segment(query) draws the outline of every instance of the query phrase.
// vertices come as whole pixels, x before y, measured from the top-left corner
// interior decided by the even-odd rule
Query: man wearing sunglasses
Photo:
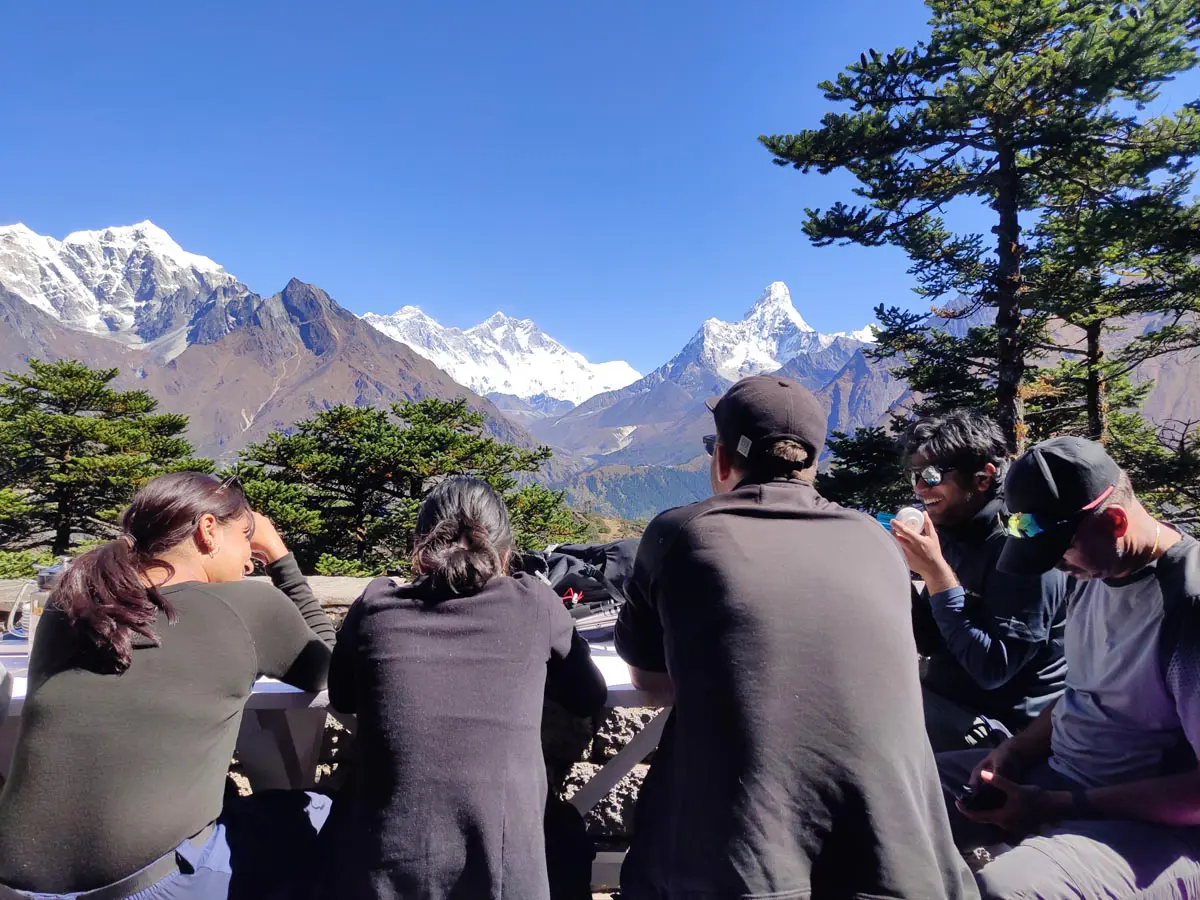
[[[928,513],[923,528],[917,530],[895,521],[891,527],[912,569],[925,584],[921,594],[914,598],[913,625],[918,649],[927,659],[923,680],[926,727],[935,752],[991,745],[1027,725],[1063,691],[1065,672],[1062,643],[1067,578],[1059,571],[1016,576],[998,571],[997,564],[1006,540],[999,513],[1004,509],[1000,482],[1008,454],[1004,435],[996,422],[976,412],[958,411],[947,415],[923,418],[911,426],[904,440],[914,491]]]
[[[813,896],[962,897],[976,894],[970,874],[953,846],[935,766],[921,723],[921,695],[910,623],[908,571],[893,541],[872,519],[822,500],[812,485],[826,432],[826,412],[813,395],[788,378],[759,376],[741,380],[712,406],[716,433],[707,439],[713,498],[659,515],[644,533],[615,634],[616,649],[631,667],[635,686],[655,692],[673,709],[639,798],[633,841],[621,873],[622,900],[733,900],[752,896],[785,900]]]
[[[1200,665],[1200,543],[1156,519],[1139,503],[1129,479],[1099,444],[1067,436],[1038,444],[1013,465],[1006,481],[1008,539],[999,566],[1011,572],[1032,574],[1056,567],[1083,581],[1069,601],[1065,632],[1067,668],[1066,692],[1024,731],[992,751],[942,754],[938,760],[945,784],[987,784],[996,800],[986,810],[960,805],[952,814],[960,841],[977,844],[1032,835],[981,869],[979,877],[985,896],[1102,897],[1200,897]]]

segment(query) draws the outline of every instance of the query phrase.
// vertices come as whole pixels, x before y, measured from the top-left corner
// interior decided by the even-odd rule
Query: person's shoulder
[[[666,510],[654,517],[647,526],[638,544],[638,557],[643,563],[660,560],[669,550],[683,532],[693,523],[705,515],[722,509],[722,502],[725,495],[717,495],[686,505]]]
[[[235,620],[251,635],[260,633],[282,617],[296,614],[291,600],[267,579],[252,578],[239,581],[201,583],[193,582],[180,585],[165,595],[166,600],[181,611],[180,621],[213,622],[213,617],[229,616],[231,622]],[[198,619],[195,613],[201,610],[205,612]]]
[[[413,587],[411,583],[407,583],[397,578],[388,576],[381,576],[373,579],[367,584],[360,595],[359,601],[367,604],[383,602],[408,596]]]
[[[887,533],[875,518],[859,510],[843,506],[823,496],[813,487],[811,499],[806,506],[815,514],[848,522],[863,526],[869,526],[875,532]]]
[[[416,597],[419,589],[417,585],[397,577],[381,576],[369,581],[352,605],[351,609],[357,608],[356,616],[367,615],[394,608],[418,604]]]
[[[1200,606],[1200,541],[1184,533],[1181,540],[1169,549],[1157,562],[1155,571],[1164,602],[1169,612],[1175,607],[1192,615],[1198,615],[1197,610]]]
[[[287,597],[266,578],[248,578],[238,581],[201,583],[193,582],[182,584],[169,595],[169,599],[204,597],[215,598],[234,606],[250,603],[266,604],[281,601],[290,603]]]
[[[1170,561],[1169,566],[1178,570],[1179,589],[1189,597],[1195,599],[1200,599],[1200,541],[1189,535],[1185,534],[1175,548],[1175,554],[1170,551],[1164,556]]]
[[[900,572],[907,573],[908,568],[898,544],[888,528],[883,527],[878,520],[864,512],[846,507],[824,498],[814,490],[807,514],[814,528],[824,530],[836,524],[834,540],[838,546],[853,547],[855,559],[861,563],[864,571],[873,571],[876,565],[887,565]]]
[[[643,544],[651,537],[658,538],[675,532],[699,515],[720,508],[722,497],[715,495],[710,497],[685,505],[662,511],[651,520],[641,538]]]
[[[516,572],[509,575],[497,577],[491,580],[484,589],[511,592],[535,598],[559,600],[552,587],[547,581],[535,574],[524,572]]]

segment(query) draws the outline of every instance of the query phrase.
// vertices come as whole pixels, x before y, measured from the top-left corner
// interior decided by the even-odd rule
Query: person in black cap
[[[1029,836],[978,872],[985,897],[1194,897],[1200,895],[1200,781],[1196,755],[1200,750],[1200,543],[1155,518],[1139,502],[1128,477],[1099,444],[1075,437],[1060,437],[1035,446],[1011,467],[1006,482],[1005,546],[999,567],[1027,575],[1056,567],[1083,582],[1069,600],[1066,627],[1067,676],[1065,694],[1024,731],[989,753],[965,751],[937,757],[946,786],[968,784],[972,790],[955,804],[952,816],[960,841],[977,844]]]
[[[924,528],[916,529],[894,520],[891,527],[911,567],[925,587],[914,601],[913,622],[918,649],[928,660],[922,679],[927,729],[934,752],[992,746],[1026,726],[1062,693],[1066,668],[1062,645],[1068,577],[1057,571],[1020,575],[998,572],[997,563],[1006,541],[999,515],[1003,508],[1001,483],[1009,452],[1002,432],[994,420],[969,410],[922,418],[911,426],[904,440],[914,492],[926,509]]]
[[[808,391],[784,377],[758,376],[739,381],[712,408],[717,431],[706,438],[714,497],[658,516],[644,534],[614,636],[618,652],[631,666],[634,684],[673,706],[635,812],[634,837],[620,877],[622,900],[845,897],[954,898],[976,896],[970,872],[954,848],[934,761],[923,729],[916,649],[910,625],[908,571],[892,538],[870,518],[826,502],[812,484],[825,436],[826,412]]]

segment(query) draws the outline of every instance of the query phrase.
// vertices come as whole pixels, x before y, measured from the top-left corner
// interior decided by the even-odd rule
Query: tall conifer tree
[[[1047,310],[1030,307],[1022,268],[1028,251],[1022,229],[1032,229],[1061,185],[1086,175],[1101,155],[1114,151],[1177,159],[1196,131],[1197,113],[1193,106],[1148,122],[1138,115],[1165,81],[1197,64],[1198,19],[1190,0],[1145,0],[1114,5],[1083,0],[926,0],[931,13],[929,38],[910,49],[866,52],[833,81],[821,83],[828,100],[849,105],[849,111],[826,114],[820,128],[760,139],[781,165],[827,173],[842,168],[858,178],[857,202],[808,211],[803,231],[817,245],[839,242],[899,246],[909,255],[919,295],[952,301],[948,314],[965,318],[981,311],[987,322],[957,339],[928,329],[923,316],[881,308],[880,354],[899,353],[908,363],[901,373],[923,394],[945,382],[963,400],[979,381],[994,397],[993,410],[1014,450],[1025,441],[1023,386],[1030,361],[1046,342]],[[973,202],[989,209],[990,233],[953,231],[945,216],[948,209]]]

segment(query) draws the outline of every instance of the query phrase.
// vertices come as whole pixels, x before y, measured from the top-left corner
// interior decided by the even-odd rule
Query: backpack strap
[[[1175,655],[1181,648],[1200,653],[1200,543],[1186,534],[1182,541],[1161,557],[1155,565],[1155,576],[1158,581],[1164,605],[1164,615],[1159,636],[1159,663],[1164,679]]]

